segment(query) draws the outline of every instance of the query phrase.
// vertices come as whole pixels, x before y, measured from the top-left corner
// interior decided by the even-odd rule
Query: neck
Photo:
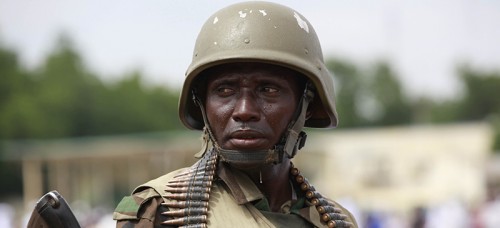
[[[251,179],[259,189],[267,198],[271,211],[276,212],[280,212],[281,207],[284,203],[292,198],[292,190],[289,181],[290,162],[289,159],[284,159],[282,163],[271,165],[264,166],[258,169],[247,170],[243,170]]]

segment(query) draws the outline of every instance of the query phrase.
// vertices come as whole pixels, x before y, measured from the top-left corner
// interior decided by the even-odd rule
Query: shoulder
[[[150,211],[156,211],[156,209],[159,205],[161,200],[160,194],[159,194],[152,188],[144,188],[141,190],[133,193],[132,195],[123,197],[123,198],[117,206],[113,214],[113,219],[118,220],[138,220],[142,218],[153,220],[155,213],[144,213]]]
[[[165,193],[166,183],[174,176],[178,173],[184,169],[180,169],[175,171],[159,177],[139,186],[134,190],[130,196],[126,196],[120,201],[115,210],[113,214],[113,219],[120,221],[121,220],[139,220],[141,219],[154,220],[156,212],[163,201],[162,198],[162,193]]]

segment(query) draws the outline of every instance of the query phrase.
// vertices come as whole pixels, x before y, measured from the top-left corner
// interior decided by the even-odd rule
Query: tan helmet
[[[203,71],[211,67],[218,65],[237,62],[258,62],[279,65],[298,71],[310,79],[313,83],[317,91],[317,96],[310,105],[311,116],[305,123],[305,127],[325,128],[336,127],[338,120],[335,105],[335,100],[333,82],[333,75],[329,72],[324,63],[321,47],[315,31],[312,26],[303,16],[293,9],[278,4],[265,2],[243,2],[226,7],[213,14],[204,24],[197,38],[191,63],[187,70],[185,80],[180,97],[179,108],[180,118],[184,125],[191,129],[202,129],[204,124],[201,112],[192,100],[192,87],[198,75]]]

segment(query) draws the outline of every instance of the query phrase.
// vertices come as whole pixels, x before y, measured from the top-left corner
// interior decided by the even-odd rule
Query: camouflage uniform
[[[294,186],[294,195],[291,200],[283,205],[281,209],[281,213],[276,213],[270,212],[269,206],[267,200],[251,180],[246,175],[223,164],[219,164],[216,181],[214,181],[214,186],[210,194],[210,207],[207,226],[214,227],[323,227],[328,227],[320,221],[320,216],[315,207],[310,204],[298,188],[298,186]],[[131,196],[124,197],[115,210],[113,217],[117,222],[117,227],[163,227],[161,223],[166,217],[160,214],[169,209],[160,205],[165,200],[161,197],[164,193],[165,183],[176,174],[184,171],[186,169],[181,169],[165,175],[138,187]],[[338,203],[332,201],[331,203],[341,209],[343,214],[348,216],[346,221],[356,224],[354,217]]]

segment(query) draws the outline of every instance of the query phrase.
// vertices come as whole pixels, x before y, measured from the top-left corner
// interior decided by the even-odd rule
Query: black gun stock
[[[68,204],[62,196],[58,192],[54,190],[46,194],[39,199],[33,211],[27,226],[29,228],[80,228],[78,221],[72,211]]]

